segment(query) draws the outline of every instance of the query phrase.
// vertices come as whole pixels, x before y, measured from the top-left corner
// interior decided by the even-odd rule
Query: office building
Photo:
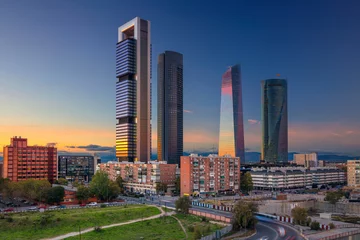
[[[261,160],[264,162],[274,164],[280,164],[287,163],[288,159],[288,123],[287,100],[287,82],[283,79],[269,79],[261,82],[262,90],[262,139]]]
[[[116,75],[117,79],[116,86],[116,156],[119,161],[127,161],[131,162],[140,161],[146,162],[150,160],[151,146],[151,128],[150,124],[151,116],[151,54],[150,27],[150,22],[137,17],[118,28],[118,42],[116,46]]]
[[[76,181],[81,182],[86,182],[86,183],[91,181],[92,177],[95,173],[95,168],[96,164],[94,156],[84,155],[63,155],[58,157],[58,178],[64,178],[72,182]]]
[[[4,161],[3,172],[3,177],[8,178],[12,181],[18,181],[30,179],[43,180],[47,180],[52,184],[56,178],[57,174],[57,149],[54,144],[49,144],[46,146],[28,146],[27,140],[28,139],[14,136],[16,137],[11,138],[11,142],[10,145],[4,147],[3,152]]]
[[[309,167],[318,167],[318,162],[317,153],[312,153],[308,154],[294,154],[294,160],[297,165],[301,165],[308,168]]]
[[[126,191],[133,192],[147,193],[156,194],[156,184],[161,183],[166,184],[168,187],[167,191],[175,190],[175,182],[176,178],[177,164],[168,164],[165,162],[155,162],[149,161],[148,163],[138,162],[133,163],[129,162],[108,162],[99,164],[99,170],[107,172],[111,180],[115,181],[118,176],[121,176],[124,181]]]
[[[220,157],[216,155],[210,155],[207,157],[200,156],[196,154],[192,154],[189,156],[181,156],[181,163],[180,173],[181,185],[181,195],[189,195],[195,193],[217,193],[221,191],[230,190],[236,192],[240,191],[240,158],[236,157],[226,156]]]
[[[158,102],[157,109],[158,113],[157,124],[158,133],[157,137],[158,145],[157,143],[158,159],[160,161],[166,161],[170,164],[180,164],[180,158],[183,154],[183,55],[179,53],[171,51],[166,51],[158,56],[158,71],[157,75],[158,79],[158,90],[157,92],[158,96],[157,100]]]
[[[3,176],[3,161],[0,161],[0,178],[4,177]]]
[[[254,189],[275,190],[293,189],[300,188],[311,188],[315,184],[319,186],[334,183],[342,184],[346,182],[345,172],[336,168],[321,168],[289,167],[273,167],[268,169],[262,168],[252,168],[251,173]]]
[[[222,75],[221,96],[220,123],[219,142],[219,156],[229,155],[233,157],[239,157],[242,164],[245,163],[244,131],[243,122],[242,92],[241,74],[240,65],[236,65],[229,67],[227,71]]]
[[[348,186],[356,187],[360,187],[360,160],[348,160],[347,163],[347,182]]]

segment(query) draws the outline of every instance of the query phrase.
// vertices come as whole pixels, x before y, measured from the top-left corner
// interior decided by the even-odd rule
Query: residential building
[[[347,182],[348,186],[355,187],[360,187],[360,160],[348,160],[347,163]]]
[[[240,65],[236,65],[229,67],[227,71],[222,75],[221,96],[220,123],[219,140],[219,156],[229,155],[233,157],[239,157],[242,164],[246,163],[245,162],[244,131],[243,118],[242,89],[241,76],[241,72]]]
[[[168,192],[175,189],[175,182],[176,178],[177,164],[168,164],[165,162],[153,162],[151,161],[147,163],[139,162],[131,163],[133,162],[111,162],[103,163],[99,164],[99,169],[108,173],[110,179],[114,181],[120,175],[125,182],[125,189],[131,192],[152,193],[152,194],[156,193],[156,184],[161,183],[168,185]]]
[[[301,165],[308,168],[309,167],[318,167],[318,162],[317,153],[311,153],[307,154],[294,154],[294,160],[297,165]]]
[[[3,161],[0,161],[0,178],[4,177],[3,176]]]
[[[306,188],[311,188],[313,184],[319,185],[324,185],[332,183],[338,183],[340,184],[345,183],[346,179],[344,171],[342,171],[336,168],[321,168],[289,167],[273,167],[268,169],[262,168],[253,168],[251,172],[253,183],[254,189],[281,190],[287,189]]]
[[[318,160],[318,167],[325,167],[325,161],[323,160]]]
[[[62,155],[58,157],[58,178],[65,178],[71,182],[75,181],[84,182],[91,182],[92,177],[95,173],[95,167],[97,163],[94,156],[86,155]]]
[[[5,146],[3,150],[4,163],[3,170],[3,177],[8,178],[12,181],[18,181],[30,179],[34,179],[41,180],[46,179],[52,184],[56,178],[57,174],[57,149],[54,144],[49,144],[46,146],[28,146],[27,138],[16,137],[11,138],[10,145]]]
[[[287,163],[288,159],[288,122],[287,99],[287,81],[284,79],[269,79],[261,82],[262,92],[262,139],[261,160],[264,162],[274,164],[280,164]]]
[[[171,51],[166,51],[158,56],[158,72],[157,74],[158,80],[157,84],[158,88],[157,92],[158,98],[157,97],[158,104],[157,113],[158,111],[157,126],[158,132],[157,141],[158,161],[166,161],[170,164],[176,164],[180,165],[180,158],[183,154],[183,55],[179,53]]]
[[[240,158],[238,157],[225,156],[221,157],[217,155],[210,155],[207,157],[200,156],[196,154],[192,154],[189,156],[181,156],[181,163],[180,173],[181,185],[181,195],[189,195],[195,193],[207,193],[209,192],[216,193],[223,190],[231,190],[237,193],[240,189]]]
[[[116,76],[117,80],[116,85],[116,156],[119,161],[125,161],[134,162],[139,161],[146,162],[150,160],[151,146],[151,127],[150,123],[151,117],[151,52],[150,29],[150,22],[137,17],[118,28],[118,42],[116,46]]]

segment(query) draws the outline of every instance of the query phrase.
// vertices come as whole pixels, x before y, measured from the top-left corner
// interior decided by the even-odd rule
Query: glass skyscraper
[[[139,161],[146,162],[150,160],[151,146],[151,127],[150,123],[151,117],[151,55],[150,28],[150,22],[137,17],[118,28],[118,42],[116,46],[116,75],[117,79],[116,86],[116,156],[119,161],[131,161],[129,162]]]
[[[222,78],[221,93],[220,126],[219,143],[219,156],[230,155],[233,157],[240,157],[241,163],[245,163],[244,133],[243,120],[242,93],[241,74],[240,65],[235,65],[230,67],[229,67],[227,71],[223,74]]]
[[[288,160],[288,124],[287,101],[287,81],[283,79],[269,79],[261,82],[262,90],[262,143],[261,160],[268,163],[277,164],[286,163]]]
[[[171,51],[166,51],[158,56],[158,92],[157,90],[158,98],[158,116],[157,120],[158,122],[157,126],[158,132],[158,144],[157,148],[159,161],[166,161],[170,164],[180,164],[180,158],[183,154],[183,55],[179,53]]]

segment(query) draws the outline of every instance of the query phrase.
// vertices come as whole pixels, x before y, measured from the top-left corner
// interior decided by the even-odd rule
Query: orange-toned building
[[[126,190],[133,192],[150,193],[156,193],[156,183],[162,183],[167,184],[168,188],[168,192],[175,188],[176,173],[177,169],[177,164],[168,164],[162,161],[158,162],[150,162],[149,163],[137,162],[112,162],[102,163],[98,165],[99,170],[104,171],[108,173],[110,179],[115,181],[118,176],[121,176],[124,181],[126,182],[125,185]]]
[[[194,193],[217,193],[220,191],[230,190],[236,192],[240,190],[240,157],[232,157],[228,156],[220,157],[216,155],[210,155],[207,157],[199,156],[196,154],[192,154],[189,156],[181,156],[181,163],[180,175],[181,183],[181,195],[190,195]]]
[[[46,179],[52,184],[56,178],[57,174],[57,148],[53,144],[49,144],[46,146],[28,146],[26,138],[16,137],[12,137],[10,145],[4,147],[3,152],[3,177],[8,178],[12,181],[18,181],[30,179],[34,179],[41,180]]]

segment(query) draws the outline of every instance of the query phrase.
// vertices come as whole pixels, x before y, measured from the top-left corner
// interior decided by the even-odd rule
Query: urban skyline
[[[355,96],[357,69],[355,65],[357,53],[355,46],[359,39],[359,33],[350,31],[359,23],[355,6],[317,3],[299,6],[295,4],[276,6],[269,6],[264,2],[258,5],[256,12],[250,4],[240,3],[242,14],[229,24],[227,15],[217,22],[204,15],[211,16],[220,9],[225,9],[220,5],[208,6],[206,14],[195,12],[201,5],[177,6],[188,18],[181,17],[178,13],[168,16],[169,21],[163,21],[152,6],[137,9],[136,14],[131,5],[110,3],[99,10],[97,3],[91,3],[85,12],[81,3],[73,3],[65,6],[55,2],[37,6],[33,4],[10,2],[0,9],[0,26],[4,34],[0,40],[1,52],[0,63],[3,67],[0,73],[2,87],[1,100],[5,103],[12,99],[11,105],[5,104],[0,122],[1,132],[0,142],[5,146],[10,136],[19,135],[28,137],[35,144],[44,145],[49,142],[58,142],[59,151],[79,151],[114,148],[114,115],[115,103],[113,94],[114,84],[114,45],[116,41],[113,30],[136,15],[152,20],[153,52],[153,59],[165,49],[175,49],[187,56],[184,90],[184,150],[208,149],[217,144],[219,121],[216,113],[219,109],[219,79],[224,67],[241,61],[243,70],[245,143],[247,151],[259,151],[261,144],[259,81],[274,76],[277,71],[289,78],[289,151],[306,151],[341,152],[352,154],[359,153],[359,136],[360,128],[357,122],[359,114],[354,108]],[[308,17],[300,23],[298,14],[287,16],[288,21],[294,28],[283,25],[283,17],[270,15],[273,10],[291,13],[296,9],[298,13],[306,9]],[[229,33],[228,44],[214,48],[217,35]],[[185,26],[198,18],[203,31],[181,27],[175,30],[174,26]],[[156,119],[152,118],[152,144],[156,147]],[[173,12],[175,5],[166,4],[158,9],[162,12]],[[177,38],[191,35],[194,42],[190,44]],[[337,9],[336,25],[333,21],[333,9]],[[156,84],[153,88],[153,103],[156,102]],[[337,64],[327,59],[345,59]],[[66,19],[51,17],[60,16],[66,12]],[[119,9],[126,12],[121,17],[118,13]],[[277,37],[275,42],[271,37],[275,32]],[[253,25],[262,26],[255,31]],[[157,114],[154,103],[153,116]],[[206,61],[215,57],[216,61]],[[220,31],[214,32],[214,26]],[[26,37],[26,43],[20,41]]]

